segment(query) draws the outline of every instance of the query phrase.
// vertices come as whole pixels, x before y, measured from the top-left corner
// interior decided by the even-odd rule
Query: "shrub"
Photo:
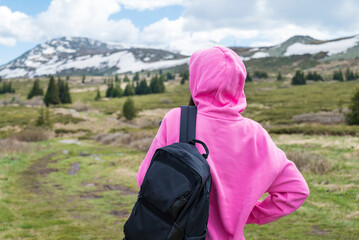
[[[287,158],[295,163],[297,167],[300,171],[308,172],[312,172],[318,174],[323,174],[331,170],[332,166],[331,165],[328,161],[322,159],[322,156],[319,155],[312,152],[294,151],[288,151],[290,152],[286,152],[286,154]]]
[[[32,128],[28,128],[14,135],[13,134],[13,138],[19,141],[24,142],[34,142],[47,140],[49,137],[49,133],[45,130],[43,128],[33,127]]]
[[[135,118],[136,114],[135,104],[133,100],[130,98],[128,98],[125,103],[123,107],[123,114],[127,120],[133,120],[131,119]]]
[[[80,102],[75,102],[73,105],[73,107],[76,111],[81,112],[88,111],[90,107],[87,105]]]
[[[50,112],[48,108],[45,109],[42,107],[39,112],[39,115],[36,121],[36,126],[41,127],[47,128],[51,129],[53,125],[53,123],[50,117]]]
[[[73,134],[81,132],[91,133],[92,132],[88,129],[81,128],[75,129],[71,129],[59,128],[55,130],[55,133],[58,134]]]
[[[246,77],[245,82],[252,82],[253,81],[251,75],[250,77],[250,73],[248,72]]]
[[[23,152],[28,150],[28,149],[27,145],[24,145],[24,143],[20,142],[13,138],[9,139],[0,139],[0,153],[6,154]]]
[[[284,79],[281,73],[282,72],[278,72],[277,79],[277,81],[283,81]]]
[[[100,91],[101,90],[97,89],[97,92],[95,97],[94,100],[97,101],[101,100],[101,96]]]
[[[259,78],[268,78],[268,74],[266,72],[262,71],[254,71],[254,77]]]

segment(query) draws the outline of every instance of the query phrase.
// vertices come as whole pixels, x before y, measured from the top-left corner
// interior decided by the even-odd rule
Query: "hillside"
[[[143,70],[151,70],[171,67],[183,64],[188,62],[188,58],[180,54],[159,49],[154,49],[139,47],[132,47],[117,43],[106,43],[86,38],[74,37],[70,38],[66,37],[52,40],[42,44],[38,45],[14,60],[0,67],[0,76],[5,78],[26,77],[42,76],[51,74],[62,75],[110,75],[115,73],[136,72]]]
[[[176,67],[186,65],[189,60],[188,56],[166,50],[146,48],[142,46],[130,46],[118,43],[106,43],[86,38],[76,37],[62,37],[39,45],[23,54],[19,57],[8,63],[0,67],[0,77],[7,78],[28,77],[43,76],[52,74],[61,75],[111,75],[117,73],[148,71],[159,69],[176,69]],[[359,35],[323,41],[307,36],[294,36],[279,45],[268,47],[231,47],[246,63],[250,70],[257,69],[266,70],[274,72],[279,71],[293,71],[295,68],[308,69],[324,65],[330,62],[341,61],[327,70],[331,71],[338,67],[351,67],[358,64],[352,62],[359,59]]]

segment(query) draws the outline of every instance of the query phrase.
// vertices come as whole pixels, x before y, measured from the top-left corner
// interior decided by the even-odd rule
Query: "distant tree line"
[[[15,93],[15,89],[12,87],[12,83],[10,82],[4,82],[2,85],[1,89],[0,87],[0,94],[13,93]]]
[[[116,75],[115,77],[115,82],[111,79],[104,80],[107,84],[107,88],[105,96],[108,98],[118,98],[124,96],[142,95],[154,93],[163,93],[165,90],[165,84],[164,86],[165,77],[162,73],[160,76],[156,75],[152,77],[149,84],[148,84],[146,79],[140,80],[138,73],[136,73],[131,83],[126,74],[123,81],[128,83],[123,91],[119,83],[116,83]],[[98,90],[95,97],[95,100],[100,100],[101,96],[100,91]],[[120,80],[117,81],[120,82]]]
[[[359,78],[359,74],[358,74],[353,71],[349,69],[351,68],[347,68],[344,74],[343,73],[341,70],[335,71],[333,73],[333,80],[342,81],[344,81],[344,78],[346,81],[350,81],[355,80]]]

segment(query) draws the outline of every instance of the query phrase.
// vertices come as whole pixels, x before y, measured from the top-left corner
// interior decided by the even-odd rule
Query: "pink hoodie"
[[[228,48],[216,47],[195,52],[191,57],[189,66],[190,74],[190,89],[194,102],[198,109],[197,120],[196,138],[205,142],[209,149],[210,154],[207,160],[211,168],[212,182],[212,187],[210,195],[210,207],[207,240],[244,240],[243,229],[245,224],[255,223],[260,224],[266,224],[289,214],[299,208],[309,194],[309,189],[303,177],[296,167],[275,144],[259,123],[244,117],[239,114],[246,108],[246,98],[243,90],[246,76],[246,69],[238,55]],[[156,149],[179,141],[180,109],[176,108],[167,113],[137,174],[137,181],[140,186]],[[270,194],[262,201],[257,201],[266,192]],[[198,144],[199,152],[204,153],[202,147]]]

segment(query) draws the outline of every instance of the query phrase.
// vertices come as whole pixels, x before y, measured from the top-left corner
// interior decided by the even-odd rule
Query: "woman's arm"
[[[309,195],[309,189],[306,182],[301,174],[293,162],[287,160],[287,164],[284,167],[282,172],[278,176],[269,188],[268,191],[269,195],[262,201],[257,203],[254,207],[247,221],[247,224],[254,223],[261,225],[271,222],[278,219],[291,213],[297,209],[302,205]]]

